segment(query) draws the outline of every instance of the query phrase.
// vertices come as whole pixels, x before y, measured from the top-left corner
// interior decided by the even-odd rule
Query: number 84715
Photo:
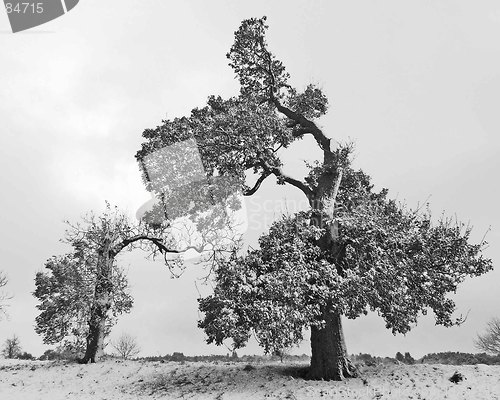
[[[27,14],[25,13],[39,14],[43,13],[43,3],[41,2],[34,3],[20,2],[14,3],[6,3],[5,6],[8,14],[9,13]]]

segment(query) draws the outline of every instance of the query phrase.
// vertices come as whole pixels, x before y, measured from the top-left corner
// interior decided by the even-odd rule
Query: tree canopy
[[[449,296],[467,276],[480,276],[491,269],[491,261],[480,254],[485,242],[474,245],[469,243],[471,228],[450,219],[443,218],[433,222],[429,211],[410,210],[387,198],[387,191],[374,192],[368,177],[362,172],[346,168],[343,180],[338,193],[336,219],[338,224],[337,255],[333,257],[319,247],[318,240],[327,228],[311,225],[311,211],[284,217],[272,225],[268,233],[259,238],[259,249],[253,249],[242,255],[235,252],[229,260],[221,261],[215,273],[216,286],[213,295],[200,300],[200,309],[206,315],[199,325],[208,334],[208,341],[220,344],[226,339],[232,339],[236,347],[243,347],[253,331],[258,341],[267,352],[275,351],[298,343],[302,338],[304,328],[324,323],[322,311],[326,306],[352,319],[375,310],[384,320],[393,333],[407,333],[416,323],[419,315],[426,314],[428,309],[434,312],[437,324],[448,326],[460,323],[461,319],[453,319],[455,304]]]
[[[64,255],[51,257],[45,264],[45,270],[37,273],[35,279],[36,290],[32,293],[39,301],[37,308],[41,311],[36,320],[36,332],[42,336],[45,343],[52,344],[63,342],[65,346],[73,347],[78,352],[85,350],[86,355],[95,361],[98,353],[103,353],[104,338],[109,334],[119,315],[130,311],[133,301],[129,291],[127,279],[122,269],[118,267],[116,257],[124,250],[143,249],[152,258],[161,256],[173,274],[181,273],[184,265],[176,256],[180,251],[170,247],[174,243],[166,224],[153,225],[142,222],[132,222],[127,215],[107,203],[105,211],[99,215],[90,213],[83,217],[83,221],[73,224],[68,222],[69,227],[63,241],[69,244],[73,251]]]
[[[35,331],[43,337],[44,343],[49,344],[54,344],[63,342],[76,348],[80,352],[85,349],[85,340],[88,334],[88,321],[90,320],[92,307],[94,303],[95,292],[98,276],[96,263],[90,258],[86,256],[82,258],[76,254],[67,254],[60,256],[54,256],[45,263],[45,271],[37,273],[35,280],[36,289],[33,294],[40,302],[37,306],[41,313],[36,317]],[[113,297],[112,296],[111,317],[107,320],[105,336],[109,335],[112,327],[120,314],[129,312],[133,304],[133,300],[129,291],[128,282],[123,270],[114,262],[112,277]]]

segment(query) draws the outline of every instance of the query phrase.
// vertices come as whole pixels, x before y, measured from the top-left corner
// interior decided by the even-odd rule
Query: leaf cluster
[[[269,234],[261,237],[259,241],[261,249],[252,251],[241,257],[235,251],[229,259],[221,261],[215,274],[217,284],[213,295],[199,300],[200,310],[205,313],[205,319],[198,324],[207,334],[209,343],[221,344],[226,338],[232,338],[236,348],[244,346],[253,329],[259,342],[267,353],[277,352],[290,347],[302,339],[302,327],[320,315],[320,305],[316,300],[317,289],[328,280],[324,274],[330,272],[326,264],[320,260],[320,250],[313,244],[322,232],[319,228],[310,225],[306,214],[301,214],[295,219],[283,219],[280,224],[273,225]],[[315,281],[317,286],[310,285],[307,281]]]
[[[268,28],[265,17],[259,19],[255,18],[244,20],[235,34],[235,40],[227,57],[230,61],[230,65],[238,76],[241,87],[242,94],[253,94],[259,96],[260,100],[265,100],[269,98],[269,92],[273,93],[277,93],[279,89],[288,87],[287,83],[289,76],[282,62],[276,59],[274,55],[268,50],[265,33]]]
[[[360,171],[347,170],[339,192],[339,204],[336,216],[339,232],[334,259],[329,251],[322,251],[317,242],[327,228],[310,225],[311,212],[287,217],[273,224],[268,233],[259,239],[260,248],[251,250],[243,255],[234,254],[230,260],[220,265],[216,272],[214,294],[200,301],[200,310],[206,314],[198,325],[205,330],[209,342],[220,344],[223,340],[232,338],[237,348],[243,346],[253,331],[260,345],[268,352],[288,347],[302,339],[302,330],[312,325],[321,326],[323,309],[336,310],[352,319],[373,310],[383,317],[388,328],[395,333],[406,333],[416,324],[418,316],[430,309],[434,312],[437,324],[448,326],[461,323],[461,319],[453,319],[455,303],[448,297],[467,276],[478,276],[492,270],[491,260],[481,255],[486,243],[469,244],[471,228],[445,217],[434,222],[429,212],[413,211],[387,198],[387,191],[374,192],[368,176]]]
[[[204,170],[208,177],[231,177],[236,180],[236,186],[245,193],[254,193],[245,182],[246,170],[261,175],[254,190],[271,174],[275,175],[279,184],[289,183],[298,187],[310,195],[304,183],[286,177],[280,169],[282,165],[278,151],[287,147],[295,140],[302,138],[304,134],[313,134],[322,147],[330,142],[312,120],[326,114],[329,101],[320,88],[310,84],[302,91],[287,84],[289,76],[284,66],[269,50],[265,35],[268,27],[264,17],[244,20],[235,34],[235,41],[227,56],[241,86],[240,94],[225,100],[219,96],[209,96],[206,106],[193,109],[189,116],[162,121],[161,125],[143,132],[144,142],[136,157],[140,164],[147,189],[157,195],[165,194],[163,189],[170,184],[161,178],[173,175],[165,172],[165,160],[159,156],[163,150],[189,140],[194,140],[199,151]],[[170,212],[182,211],[187,212],[186,208],[169,204]],[[189,170],[175,174],[189,180]],[[195,188],[191,188],[191,194],[199,192]],[[192,200],[187,194],[186,201]],[[175,165],[169,169],[175,170]]]
[[[236,97],[225,100],[220,97],[211,96],[205,107],[193,109],[190,116],[164,121],[158,128],[145,130],[142,136],[147,140],[136,156],[143,167],[143,174],[148,190],[156,192],[169,185],[159,179],[164,173],[164,161],[159,157],[156,163],[151,163],[145,167],[143,161],[165,148],[186,140],[195,139],[203,165],[204,171],[208,177],[219,176],[229,176],[239,180],[240,188],[245,180],[245,171],[252,168],[254,172],[262,171],[262,165],[280,167],[281,163],[276,152],[281,147],[287,147],[293,139],[282,118],[277,115],[273,107],[267,104],[259,105],[254,96]],[[151,174],[160,182],[155,186],[151,186]],[[187,171],[182,171],[181,175],[185,176]],[[189,178],[185,177],[187,183]]]

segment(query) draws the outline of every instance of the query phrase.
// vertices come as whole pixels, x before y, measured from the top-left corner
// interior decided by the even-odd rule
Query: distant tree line
[[[189,356],[184,355],[182,352],[174,352],[174,353],[161,356],[153,356],[137,358],[140,360],[162,362],[205,362],[238,362],[253,363],[273,361],[281,361],[281,355],[248,355],[238,356],[236,352],[228,353],[225,355],[211,355]],[[309,361],[311,357],[305,354],[299,355],[290,355],[288,354],[283,358],[289,361]]]
[[[414,359],[408,351],[404,355],[400,352],[397,352],[394,358],[388,357],[379,357],[366,353],[360,353],[356,355],[351,355],[351,359],[357,364],[363,364],[369,366],[373,366],[390,363],[400,362],[406,364],[415,364],[419,363],[430,364],[467,365],[483,364],[492,365],[500,365],[500,355],[489,355],[485,353],[481,353],[475,354],[459,352],[450,352],[430,353],[419,359]]]
[[[500,365],[500,355],[490,355],[486,353],[475,354],[459,352],[450,352],[430,353],[419,359],[414,359],[409,352],[397,352],[394,358],[374,356],[368,353],[353,354],[350,357],[354,363],[370,366],[400,362],[406,364],[433,364],[466,365],[484,364],[491,365]],[[181,352],[175,352],[161,356],[151,356],[135,358],[137,360],[156,362],[234,362],[257,363],[281,360],[281,355],[246,355],[240,356],[234,351],[225,355],[210,355],[188,356]],[[1,353],[4,358],[26,360],[37,360],[35,356],[22,350],[18,336],[14,335],[4,342]],[[76,360],[79,356],[72,347],[61,345],[54,349],[47,349],[38,359],[42,361],[67,360]],[[305,354],[299,355],[286,354],[284,358],[288,361],[309,361],[311,357]],[[120,353],[118,355],[123,358],[130,358],[135,354],[131,353],[124,354]],[[129,335],[123,335],[113,344],[118,345]],[[133,341],[133,351],[137,350],[137,343]]]
[[[441,352],[439,353],[431,353],[424,356],[420,361],[422,363],[434,364],[469,365],[481,364],[494,365],[500,365],[500,355],[491,355],[484,353],[473,354],[469,353],[455,352]]]

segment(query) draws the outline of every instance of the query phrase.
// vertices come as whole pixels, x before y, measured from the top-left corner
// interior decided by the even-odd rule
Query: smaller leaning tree
[[[89,330],[92,320],[92,312],[98,311],[94,303],[99,276],[96,265],[91,258],[80,252],[76,252],[59,256],[54,256],[45,262],[46,271],[37,273],[35,280],[36,289],[34,295],[40,303],[37,307],[41,312],[36,318],[35,331],[43,337],[44,343],[49,344],[55,344],[62,343],[61,347],[70,352],[76,357],[82,357],[86,350],[87,341],[91,332]],[[128,283],[122,269],[114,262],[109,273],[109,309],[102,329],[104,338],[108,336],[119,315],[130,311],[133,301],[128,289]]]
[[[132,306],[132,298],[128,292],[128,285],[126,277],[116,262],[117,256],[126,249],[130,251],[138,248],[148,252],[150,258],[162,257],[174,276],[179,276],[175,273],[184,269],[182,259],[178,256],[187,249],[178,249],[170,231],[170,223],[167,219],[155,220],[155,223],[133,222],[123,213],[107,204],[105,212],[98,216],[91,213],[83,218],[83,223],[69,225],[64,241],[72,246],[73,252],[60,256],[53,257],[45,263],[46,272],[37,272],[35,280],[36,289],[33,294],[41,303],[36,307],[42,312],[36,318],[36,332],[42,335],[45,343],[54,344],[65,340],[70,347],[85,350],[81,363],[96,362],[102,356],[105,345],[104,341],[119,315],[129,311]],[[200,253],[203,248],[196,248]]]

